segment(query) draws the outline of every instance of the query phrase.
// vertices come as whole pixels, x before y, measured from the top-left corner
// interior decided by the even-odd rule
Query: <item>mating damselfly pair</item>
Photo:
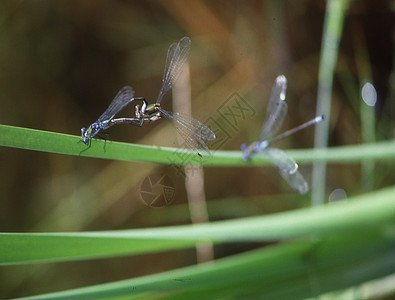
[[[81,132],[82,139],[85,144],[89,144],[91,138],[98,134],[101,130],[105,130],[116,124],[127,124],[141,126],[145,123],[149,123],[160,119],[163,117],[174,121],[173,123],[176,129],[183,138],[186,146],[192,149],[200,156],[210,156],[210,152],[205,142],[215,140],[215,133],[203,123],[187,115],[176,112],[171,112],[166,110],[161,107],[161,102],[163,98],[172,88],[181,72],[189,53],[191,45],[191,41],[189,37],[184,37],[177,43],[171,44],[168,49],[161,89],[155,104],[149,105],[144,97],[135,97],[133,89],[129,86],[123,87],[118,93],[105,112],[93,123],[87,129],[82,127]],[[129,118],[114,118],[116,114],[126,106],[133,102],[139,102],[142,104],[135,106],[134,116]]]

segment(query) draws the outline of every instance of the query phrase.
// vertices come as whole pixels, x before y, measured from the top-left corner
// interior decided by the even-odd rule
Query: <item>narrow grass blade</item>
[[[394,236],[386,236],[375,228],[353,234],[341,234],[332,236],[325,239],[316,238],[297,241],[290,243],[268,247],[218,260],[214,263],[203,264],[136,278],[30,297],[27,299],[91,299],[106,298],[117,299],[123,297],[130,299],[183,299],[206,299],[231,298],[254,299],[258,298],[269,299],[299,299],[318,296],[323,293],[339,289],[391,274],[395,266],[395,258],[393,254],[393,249],[395,242]]]
[[[58,261],[84,259],[89,259],[146,253],[191,247],[197,242],[208,241],[219,243],[229,242],[264,241],[273,241],[310,236],[323,236],[331,234],[348,233],[353,233],[369,229],[374,226],[379,226],[392,223],[395,215],[394,187],[351,198],[346,204],[330,205],[324,208],[313,209],[309,208],[264,216],[252,217],[200,224],[129,230],[93,232],[49,233],[0,233],[0,264],[6,264],[29,263],[39,261]]]
[[[90,148],[83,144],[80,136],[76,136],[58,133],[4,125],[0,125],[0,146],[53,153],[96,158],[129,161],[137,161],[168,164],[181,164],[190,163],[178,155],[179,149],[174,148],[142,145],[92,139],[92,144]],[[366,159],[377,160],[382,160],[395,159],[395,141],[379,142],[373,144],[369,144],[317,149],[290,150],[286,153],[294,158],[297,163],[310,163],[316,161],[321,161],[341,163],[359,162]],[[263,155],[255,155],[247,164],[244,160],[241,151],[221,151],[219,150],[212,153],[212,157],[202,160],[202,165],[211,166],[238,166],[243,167],[255,165],[258,166],[270,164],[269,160]],[[190,151],[191,155],[195,155],[193,151]]]

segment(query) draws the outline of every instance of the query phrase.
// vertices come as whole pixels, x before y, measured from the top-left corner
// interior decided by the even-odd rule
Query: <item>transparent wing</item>
[[[189,37],[183,37],[178,43],[174,43],[170,45],[168,50],[162,82],[162,86],[159,94],[156,103],[160,103],[164,95],[171,89],[178,77],[181,71],[183,66],[187,59],[190,49],[191,45],[191,41]]]
[[[203,153],[204,156],[212,156],[207,146],[204,141],[210,141],[216,139],[214,132],[201,122],[189,116],[176,112],[170,112],[159,108],[162,115],[166,118],[174,121],[173,124],[178,132],[184,140],[187,147],[193,150],[199,155]]]
[[[113,117],[129,103],[133,100],[134,94],[134,90],[129,86],[125,86],[120,90],[111,103],[105,112],[100,116],[96,122],[96,123],[101,122],[112,119]]]
[[[294,172],[296,173],[291,174],[284,172],[281,170],[279,170],[281,175],[295,191],[301,194],[304,194],[308,192],[309,188],[308,184],[307,183],[299,171]]]
[[[163,77],[162,80],[162,84],[161,91],[164,87],[164,83],[166,79],[166,77],[169,73],[170,67],[171,62],[172,64],[173,58],[174,56],[175,58],[175,53],[179,43],[175,42],[171,44],[168,49],[166,60]]]
[[[275,148],[267,148],[263,150],[264,155],[271,161],[272,165],[273,164],[279,169],[286,173],[291,174],[295,173],[298,169],[298,165],[297,164],[292,157],[291,157],[283,151],[279,149]]]
[[[287,81],[285,76],[281,75],[277,77],[272,89],[264,124],[263,125],[261,134],[259,140],[262,141],[268,139],[278,132],[278,131],[282,125],[287,112],[287,105],[285,101],[286,95]]]
[[[301,194],[307,193],[308,189],[308,184],[298,170],[298,166],[292,157],[291,157],[283,151],[279,149],[275,148],[266,148],[263,152],[266,157],[270,160],[272,164],[276,166],[279,171],[281,175],[291,186],[294,190]]]

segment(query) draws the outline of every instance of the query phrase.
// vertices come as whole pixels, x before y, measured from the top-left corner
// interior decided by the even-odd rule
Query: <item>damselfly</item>
[[[182,70],[182,68],[186,61],[190,50],[191,42],[190,37],[183,37],[178,43],[174,43],[169,46],[163,75],[162,84],[156,103],[147,106],[147,103],[144,97],[136,97],[135,100],[139,100],[143,102],[143,106],[136,106],[135,118],[124,118],[114,119],[110,121],[110,126],[115,124],[124,123],[136,125],[140,125],[157,120],[163,117],[174,121],[173,123],[176,129],[183,138],[187,147],[193,149],[200,157],[202,153],[210,157],[210,152],[204,141],[210,141],[215,139],[215,135],[213,131],[208,128],[205,124],[187,115],[176,112],[171,112],[166,110],[161,107],[161,102],[163,98],[172,88]]]
[[[287,105],[285,101],[286,95],[287,80],[282,74],[276,78],[275,84],[273,86],[266,114],[266,118],[262,128],[262,131],[258,142],[255,142],[248,146],[244,143],[241,148],[243,152],[244,158],[247,161],[253,153],[261,152],[270,160],[272,164],[276,166],[283,178],[292,186],[295,191],[302,194],[307,193],[309,188],[306,181],[298,170],[298,166],[294,159],[280,149],[268,147],[272,144],[277,141],[301,130],[307,127],[318,123],[324,120],[324,115],[319,116],[297,127],[283,133],[283,134],[273,137],[278,131],[282,125],[287,112]]]
[[[112,122],[115,115],[120,111],[127,105],[132,102],[136,100],[134,97],[134,93],[133,89],[129,86],[125,86],[120,90],[104,113],[93,123],[87,128],[81,128],[81,134],[82,140],[85,144],[89,143],[90,139],[100,132],[100,130],[104,130],[110,127],[116,123]],[[143,100],[142,109],[146,109],[146,104]]]

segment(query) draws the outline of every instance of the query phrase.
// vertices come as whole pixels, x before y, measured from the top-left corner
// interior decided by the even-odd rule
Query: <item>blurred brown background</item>
[[[87,127],[103,112],[121,87],[131,85],[139,96],[144,96],[153,104],[159,92],[168,45],[184,36],[192,37],[192,46],[189,58],[191,77],[193,117],[203,121],[209,118],[219,119],[217,111],[235,91],[256,111],[255,115],[240,122],[237,128],[226,127],[230,137],[220,150],[239,150],[241,143],[250,143],[258,138],[264,118],[271,87],[277,75],[284,74],[288,80],[287,100],[289,108],[283,131],[315,116],[317,80],[325,6],[325,1],[268,1],[1,1],[0,8],[0,123],[4,124],[78,135],[81,127]],[[113,230],[190,223],[183,177],[172,167],[147,163],[117,162],[5,148],[0,148],[0,224],[2,232]],[[393,138],[393,88],[394,76],[392,72],[394,7],[391,1],[366,1],[352,1],[345,23],[335,78],[331,122],[330,146],[361,143],[360,98],[357,93],[363,80],[371,80],[378,91],[376,132],[378,141]],[[195,262],[194,249],[129,258],[0,268],[0,286],[9,296],[24,295],[75,287],[138,276],[189,265]],[[309,205],[309,196],[296,195],[272,167],[262,168],[205,168],[205,186],[211,220],[270,213]],[[164,120],[142,128],[123,126],[109,130],[110,140],[146,144],[176,146],[176,131]],[[152,172],[167,173],[175,183],[176,198],[170,206],[160,209],[149,208],[139,199],[139,183]],[[350,195],[361,193],[360,165],[331,165],[328,170],[327,191],[342,187]],[[278,143],[278,147],[285,149],[313,147],[313,128]],[[375,189],[395,182],[390,164],[377,164]],[[216,257],[237,253],[254,245],[216,246]],[[371,68],[371,78],[363,78],[358,65]],[[311,167],[301,165],[301,171],[310,182]],[[162,101],[165,108],[171,110],[171,95]],[[47,281],[46,288],[38,282]]]

